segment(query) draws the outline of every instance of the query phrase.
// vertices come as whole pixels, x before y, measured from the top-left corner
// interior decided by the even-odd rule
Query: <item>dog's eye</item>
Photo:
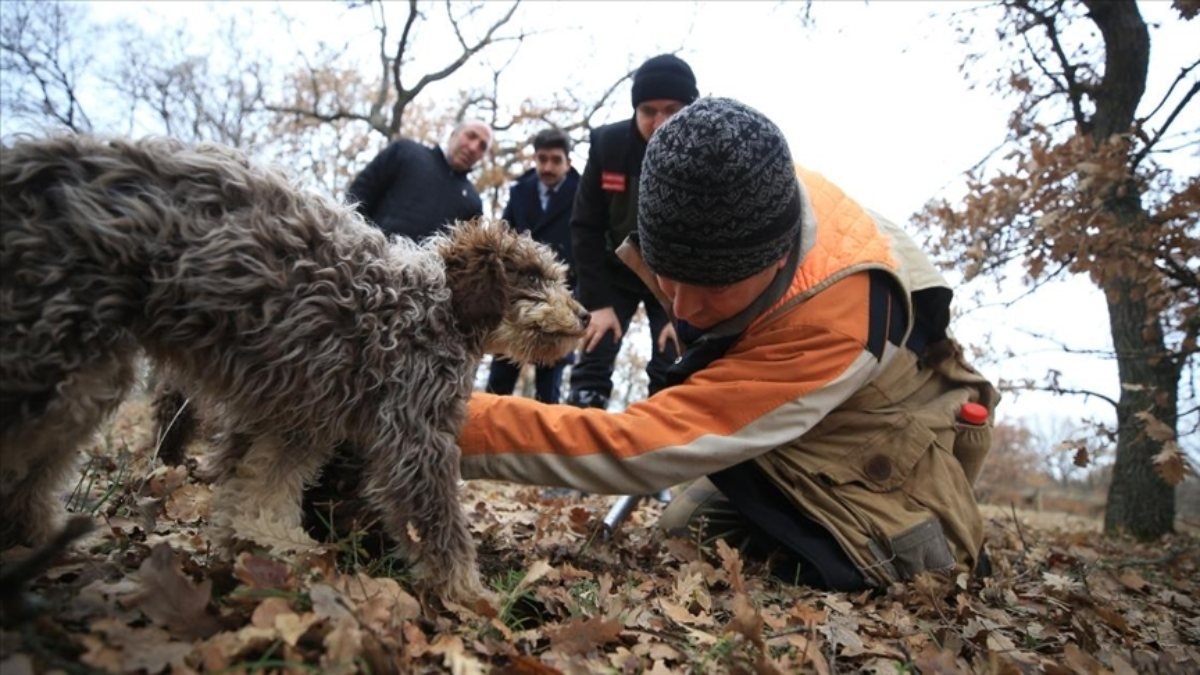
[[[534,285],[538,285],[542,282],[542,278],[540,274],[531,272],[525,275],[525,280],[527,284]]]

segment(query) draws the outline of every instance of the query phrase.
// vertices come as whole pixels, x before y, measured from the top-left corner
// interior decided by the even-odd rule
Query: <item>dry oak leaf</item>
[[[1173,441],[1167,441],[1160,452],[1155,455],[1153,459],[1155,469],[1159,476],[1169,485],[1176,486],[1183,482],[1187,474],[1192,470],[1186,458],[1180,450],[1179,446]]]
[[[141,565],[137,573],[141,588],[140,592],[126,600],[127,604],[136,605],[153,621],[167,628],[174,635],[189,639],[207,638],[219,631],[221,627],[217,619],[206,612],[211,596],[211,578],[196,585],[183,574],[171,548],[163,543],[155,546],[150,555]]]
[[[546,631],[551,644],[551,649],[567,654],[585,654],[595,647],[600,647],[618,640],[623,628],[620,621],[597,616],[586,620],[574,619],[555,629]]]
[[[294,590],[295,580],[289,565],[279,560],[247,553],[242,553],[237,557],[233,573],[235,577],[251,589],[260,590]]]
[[[111,672],[142,672],[157,673],[172,665],[182,666],[184,658],[193,650],[192,643],[173,641],[166,631],[153,626],[134,628],[116,619],[100,619],[90,625],[92,633],[82,638],[89,651],[80,658],[85,664]]]
[[[173,491],[167,499],[164,508],[166,516],[181,523],[189,523],[208,518],[210,514],[212,491],[210,487],[205,485],[186,484]]]
[[[495,675],[562,675],[562,671],[544,663],[536,657],[518,654],[509,657],[509,664],[494,671]]]
[[[466,653],[462,638],[456,635],[441,634],[429,647],[428,652],[442,655],[443,663],[453,675],[482,675],[486,672],[483,663],[476,658]]]
[[[699,614],[693,614],[685,607],[679,604],[673,602],[665,598],[658,598],[657,602],[660,608],[669,619],[679,624],[687,626],[714,626],[715,622],[711,615],[703,611]]]
[[[1140,593],[1145,591],[1149,584],[1140,574],[1133,570],[1125,570],[1118,578],[1121,584],[1130,590]]]
[[[1149,410],[1135,412],[1135,417],[1142,421],[1145,427],[1145,433],[1150,439],[1158,441],[1170,441],[1175,439],[1175,430],[1154,416]]]
[[[339,620],[332,630],[324,638],[325,653],[321,657],[321,672],[337,675],[357,672],[355,660],[362,650],[363,633],[352,616],[346,616]]]

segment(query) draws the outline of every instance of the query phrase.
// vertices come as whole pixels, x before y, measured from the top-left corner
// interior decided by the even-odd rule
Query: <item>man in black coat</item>
[[[646,368],[651,396],[665,385],[667,370],[677,358],[676,338],[665,310],[639,278],[616,257],[615,251],[628,234],[637,232],[637,188],[647,141],[660,125],[699,96],[695,78],[690,66],[675,55],[663,54],[645,61],[634,74],[631,99],[636,113],[632,119],[595,129],[571,220],[574,258],[580,302],[592,313],[583,341],[583,353],[572,371],[569,404],[584,407],[606,408],[611,394],[614,365],[625,332],[640,303],[644,305],[651,329],[652,355]]]
[[[569,278],[573,280],[571,243],[569,223],[572,205],[579,182],[579,174],[570,164],[570,140],[563,131],[552,128],[539,132],[534,138],[535,166],[520,177],[511,187],[503,218],[518,231],[529,232],[534,239],[550,246],[569,269]],[[535,394],[537,401],[559,403],[561,396],[561,384],[564,368],[572,361],[569,357],[553,365],[536,367],[535,376]],[[520,374],[520,366],[500,357],[493,357],[487,387],[488,393],[511,394]]]
[[[486,153],[492,141],[491,128],[481,121],[466,121],[459,124],[450,135],[445,153],[440,147],[428,147],[408,139],[399,139],[388,146],[365,167],[348,188],[348,200],[356,204],[360,213],[386,233],[420,240],[436,232],[442,227],[457,220],[468,220],[482,215],[482,203],[479,194],[467,175]]]

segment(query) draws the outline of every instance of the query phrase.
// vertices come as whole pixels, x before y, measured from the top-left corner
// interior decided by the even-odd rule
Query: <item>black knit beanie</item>
[[[649,59],[639,67],[634,76],[632,90],[632,103],[635,108],[645,100],[667,99],[690,103],[699,96],[695,77],[689,65],[681,59],[671,54],[663,54]]]
[[[801,221],[801,199],[794,165],[785,139],[777,126],[755,109],[728,98],[702,98],[671,117],[652,136],[646,150],[639,186],[638,209],[639,248],[652,271],[675,281],[697,285],[720,286],[743,280],[782,258],[798,240]]]

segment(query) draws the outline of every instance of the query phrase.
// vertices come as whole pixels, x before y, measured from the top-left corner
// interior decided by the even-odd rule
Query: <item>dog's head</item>
[[[575,348],[588,320],[588,313],[572,296],[566,281],[566,269],[550,248],[533,240],[527,233],[519,234],[502,221],[477,220],[455,223],[437,242],[437,248],[444,261],[456,319],[463,332],[485,334],[485,351],[502,355],[516,362],[548,364],[556,362]]]

